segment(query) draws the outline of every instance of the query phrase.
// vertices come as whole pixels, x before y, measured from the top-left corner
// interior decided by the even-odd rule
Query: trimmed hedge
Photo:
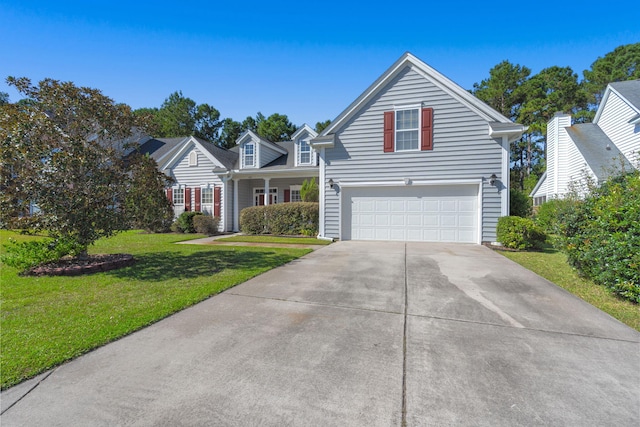
[[[318,235],[319,223],[319,204],[311,202],[296,202],[292,203],[284,203],[265,206],[258,206],[246,208],[241,211],[240,218],[240,223],[241,231],[246,234],[302,235],[313,236]]]
[[[541,249],[546,241],[546,235],[542,229],[535,224],[533,220],[516,216],[508,216],[499,218],[496,231],[498,241],[506,247],[514,249]]]

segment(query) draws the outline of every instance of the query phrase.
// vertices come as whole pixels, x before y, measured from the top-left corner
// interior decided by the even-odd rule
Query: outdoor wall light
[[[334,185],[334,181],[331,179],[329,179],[328,183],[330,188],[333,189]]]
[[[489,181],[491,186],[494,186],[497,179],[497,177],[495,173],[490,176],[490,181]]]

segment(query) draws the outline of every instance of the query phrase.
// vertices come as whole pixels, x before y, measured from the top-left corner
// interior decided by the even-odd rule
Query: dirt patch
[[[35,267],[25,272],[24,275],[39,276],[71,276],[101,272],[122,268],[128,266],[133,265],[136,261],[132,255],[128,254],[100,254],[96,255],[91,255],[85,258],[64,258],[56,262],[50,263]]]

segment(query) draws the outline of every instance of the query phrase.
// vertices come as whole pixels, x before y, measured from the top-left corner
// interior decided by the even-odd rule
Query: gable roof
[[[202,148],[203,148],[216,158],[225,168],[229,169],[233,168],[235,163],[238,158],[238,153],[219,147],[212,143],[206,140],[196,137],[192,138],[200,143]]]
[[[291,138],[292,142],[294,140],[304,132],[306,131],[311,137],[312,138],[314,138],[319,134],[313,129],[306,123],[305,123],[300,127],[292,134]]]
[[[571,126],[565,128],[570,137],[599,181],[607,179],[609,177],[616,162],[622,162],[625,169],[630,170],[632,166],[612,141],[607,136],[600,127],[592,123],[586,123]]]
[[[324,137],[335,132],[375,96],[403,70],[407,67],[411,67],[439,88],[468,107],[489,122],[496,122],[514,124],[511,120],[501,114],[440,73],[407,51],[334,120],[320,134],[316,141],[321,143],[325,141]]]
[[[594,117],[593,123],[598,123],[604,107],[611,93],[614,92],[620,97],[627,102],[632,109],[636,112],[637,116],[632,119],[633,120],[640,118],[640,79],[632,80],[609,83],[606,88],[603,97]]]
[[[177,137],[175,138],[153,138],[149,139],[140,145],[139,151],[144,154],[149,154],[158,164],[184,141],[188,138],[184,137]]]
[[[241,134],[236,141],[238,146],[240,145],[242,140],[249,134],[253,140],[256,140],[265,145],[273,149],[282,154],[286,154],[286,150],[285,150],[277,144],[270,141],[262,137],[256,133],[251,130],[247,130]]]
[[[192,144],[196,146],[201,152],[215,164],[220,164],[226,168],[232,168],[238,156],[238,154],[217,146],[206,140],[190,136],[188,137],[166,138],[153,138],[148,140],[141,145],[139,151],[144,154],[149,154],[158,164],[159,169],[163,170],[171,167],[190,146]]]

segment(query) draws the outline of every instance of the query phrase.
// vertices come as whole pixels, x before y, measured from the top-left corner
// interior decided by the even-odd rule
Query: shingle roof
[[[637,110],[640,110],[640,78],[635,80],[631,80],[618,82],[613,82],[609,85],[614,89],[620,94],[628,101],[634,105]]]
[[[629,170],[632,166],[602,130],[597,125],[590,123],[578,124],[566,128],[569,135],[591,169],[599,180],[605,179],[615,171],[611,170],[622,161],[624,164],[625,169]]]
[[[145,142],[139,147],[139,151],[144,154],[149,154],[152,158],[158,162],[177,147],[187,138],[184,137],[179,137],[175,138],[152,138]]]
[[[238,153],[219,147],[208,141],[203,139],[194,137],[203,147],[217,159],[228,169],[232,169],[234,166],[238,158]]]

